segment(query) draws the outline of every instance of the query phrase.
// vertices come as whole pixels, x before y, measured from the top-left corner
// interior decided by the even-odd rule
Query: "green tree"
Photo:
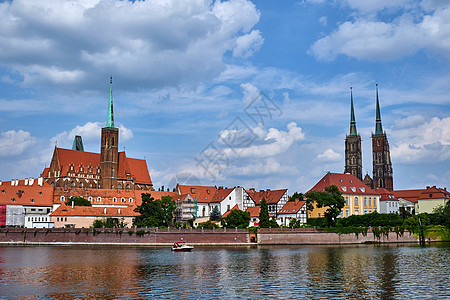
[[[142,195],[142,204],[135,209],[140,215],[136,217],[133,223],[136,227],[163,227],[168,226],[172,223],[173,217],[176,207],[175,203],[170,196],[164,196],[159,199],[155,200],[150,194],[146,193]]]
[[[297,199],[301,200],[300,201],[304,200],[304,196],[303,193],[301,193],[295,192],[291,197],[290,196],[288,201],[295,201]]]
[[[245,212],[238,209],[234,209],[229,212],[229,213],[225,218],[225,223],[227,228],[236,228],[234,227],[242,228],[246,228],[249,226],[250,216],[250,212]]]
[[[98,219],[93,222],[93,227],[96,228],[104,228],[102,227],[109,228],[122,228],[126,227],[127,223],[124,222],[124,218],[119,218],[121,219],[108,217],[109,218]]]
[[[217,224],[210,221],[212,220],[209,220],[206,222],[198,224],[197,228],[212,229],[216,228],[220,228],[221,227]]]
[[[75,206],[92,206],[91,202],[86,199],[82,197],[73,197],[73,196],[69,198],[65,203],[67,206],[71,206],[73,201],[74,205]]]
[[[221,219],[221,217],[222,217],[220,212],[218,206],[215,206],[213,210],[211,211],[210,216],[210,220],[212,221],[216,221]]]
[[[341,210],[345,205],[345,200],[341,193],[336,185],[333,185],[326,187],[324,192],[320,191],[311,191],[304,196],[307,198],[306,202],[308,210],[314,210],[314,203],[317,208],[327,207],[327,209],[324,213],[324,215],[327,220],[328,226],[333,226],[334,221],[336,217],[340,214]]]
[[[262,228],[268,228],[270,227],[270,223],[268,210],[268,206],[266,201],[264,197],[261,201],[259,217],[259,227]]]

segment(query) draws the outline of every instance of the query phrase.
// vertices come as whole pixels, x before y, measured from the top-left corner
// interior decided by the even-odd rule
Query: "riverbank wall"
[[[418,243],[418,238],[406,231],[401,236],[392,231],[387,235],[376,236],[369,230],[366,235],[344,234],[331,233],[309,228],[288,229],[290,228],[259,229],[258,233],[250,233],[243,229],[163,229],[154,228],[144,229],[110,229],[104,228],[100,229],[86,228],[54,228],[50,229],[42,228],[0,228],[0,244],[18,244],[31,245],[36,244],[40,245],[49,244],[84,244],[115,245],[143,245],[166,246],[178,241],[183,241],[195,245],[332,245],[378,243]]]

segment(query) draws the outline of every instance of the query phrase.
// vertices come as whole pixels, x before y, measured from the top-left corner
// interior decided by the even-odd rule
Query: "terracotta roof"
[[[269,204],[274,204],[279,202],[282,197],[287,191],[287,189],[273,190],[269,190],[271,189],[257,191],[253,189],[249,189],[251,190],[246,190],[247,194],[253,199],[256,205],[260,205],[261,201],[264,197],[268,205]]]
[[[76,172],[81,165],[85,168],[92,167],[92,171],[95,175],[100,164],[100,154],[96,153],[81,151],[59,148],[55,148],[54,156],[56,154],[61,172],[61,177],[67,176],[70,165],[73,164]],[[118,177],[125,179],[127,173],[131,174],[131,177],[136,179],[136,184],[146,184],[150,185],[152,184],[146,161],[141,159],[127,158],[125,152],[119,152],[119,159]],[[44,177],[48,177],[48,168],[45,168],[42,174]]]
[[[426,190],[424,190],[418,198],[418,200],[433,199],[450,199],[450,192],[447,191],[446,188],[438,188],[435,186],[431,186],[433,187],[427,187]]]
[[[0,205],[15,205],[38,206],[52,206],[53,194],[53,187],[52,187],[41,178],[37,179],[17,180],[5,182],[1,182],[0,187]],[[40,181],[42,185],[38,185]]]
[[[306,201],[303,200],[301,201],[297,199],[294,201],[289,201],[282,207],[278,213],[279,214],[291,214],[298,213],[303,206],[305,205]]]
[[[188,194],[188,193],[192,196],[195,201],[196,199],[198,203],[208,203],[213,202],[214,195],[216,194],[217,190],[217,188],[213,186],[200,186],[182,185],[178,185],[178,190],[179,194]]]
[[[374,189],[381,195],[380,200],[381,201],[398,201],[398,199],[393,192],[386,190],[388,189],[382,188],[376,188],[378,189]]]
[[[78,206],[73,207],[62,204],[50,215],[53,216],[85,216],[108,217],[132,217],[137,216],[140,214],[134,211],[135,206],[125,207],[100,207]]]
[[[221,188],[219,189],[217,189],[216,193],[215,193],[213,198],[211,202],[220,202],[224,200],[234,189],[235,188],[224,188],[226,189]]]
[[[406,200],[410,202],[417,203],[419,197],[425,189],[413,189],[411,190],[399,190],[393,191],[394,195],[398,198],[401,198]]]
[[[229,215],[229,213],[233,210],[239,210],[239,208],[237,204],[234,206],[228,211],[224,213],[222,217],[224,218]]]
[[[343,194],[358,195],[378,195],[379,193],[373,189],[370,188],[355,176],[351,174],[332,173],[328,172],[315,186],[308,191],[309,192],[313,190],[318,191],[323,191],[326,186],[336,185]]]
[[[261,209],[260,206],[257,206],[253,207],[248,207],[246,210],[246,212],[250,212],[250,217],[259,217],[260,209]]]

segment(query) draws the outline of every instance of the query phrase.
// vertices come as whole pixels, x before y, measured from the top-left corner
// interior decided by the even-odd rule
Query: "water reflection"
[[[0,298],[99,299],[210,299],[214,298],[231,299],[242,298],[247,299],[266,298],[289,299],[379,299],[426,298],[443,299],[450,293],[448,281],[450,277],[450,244],[422,248],[414,246],[403,246],[299,247],[261,247],[197,248],[191,253],[173,253],[168,249],[155,248],[73,247],[0,247]]]

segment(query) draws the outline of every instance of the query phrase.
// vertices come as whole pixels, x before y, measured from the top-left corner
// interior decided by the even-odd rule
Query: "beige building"
[[[450,192],[445,189],[447,188],[439,188],[435,186],[428,186],[424,189],[400,190],[394,191],[395,196],[398,198],[401,203],[410,203],[414,205],[411,213],[415,214],[424,213],[432,213],[433,209],[440,205],[445,205],[449,201],[450,197]]]

